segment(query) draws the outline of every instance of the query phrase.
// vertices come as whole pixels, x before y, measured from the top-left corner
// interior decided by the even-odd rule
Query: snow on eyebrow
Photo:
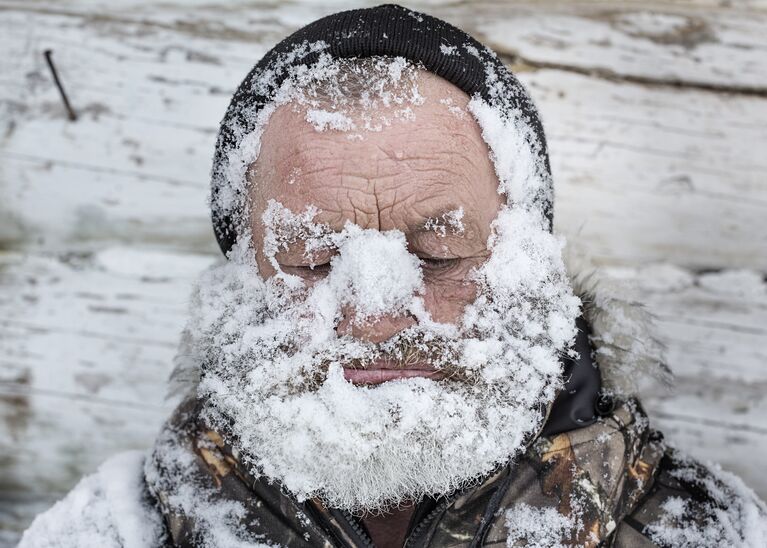
[[[320,211],[315,205],[307,205],[302,213],[295,213],[276,200],[270,199],[262,218],[265,228],[263,252],[277,272],[277,276],[291,286],[298,287],[303,283],[298,277],[283,272],[275,257],[279,251],[288,249],[290,245],[300,241],[305,242],[305,257],[311,259],[316,250],[331,247],[338,252],[331,260],[331,271],[327,281],[333,294],[337,296],[340,303],[354,306],[356,323],[361,323],[386,312],[401,311],[410,305],[414,294],[422,290],[422,276],[419,259],[407,251],[407,242],[403,233],[399,230],[383,231],[364,229],[348,221],[341,232],[334,232],[326,225],[313,222]],[[443,215],[451,219],[459,215],[454,211]]]
[[[315,252],[333,242],[330,238],[331,230],[327,225],[313,222],[320,210],[312,204],[306,206],[303,212],[296,214],[276,200],[270,199],[262,216],[262,221],[265,228],[263,246],[264,255],[276,271],[278,276],[289,284],[298,285],[299,280],[294,276],[284,273],[280,267],[275,257],[278,252],[289,249],[290,245],[301,241],[305,243],[305,257],[311,260]]]
[[[436,217],[429,217],[423,225],[423,229],[434,232],[443,237],[445,237],[449,228],[452,234],[462,234],[466,231],[462,220],[464,216],[463,206],[458,208],[444,213]]]

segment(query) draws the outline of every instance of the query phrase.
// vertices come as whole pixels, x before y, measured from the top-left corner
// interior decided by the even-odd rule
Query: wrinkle
[[[457,118],[439,102],[449,96],[456,106],[465,107],[469,100],[468,96],[455,97],[457,90],[447,82],[433,80],[421,90],[427,102],[415,108],[415,119],[395,122],[379,131],[365,132],[363,140],[349,140],[347,132],[334,130],[316,131],[301,108],[280,107],[273,115],[265,129],[259,162],[266,167],[263,187],[255,201],[278,200],[296,212],[313,203],[320,211],[316,221],[325,222],[334,230],[341,230],[347,220],[362,227],[383,230],[399,229],[408,236],[409,246],[419,248],[427,255],[439,257],[448,255],[474,255],[485,249],[491,223],[504,199],[498,196],[498,179],[478,124],[472,116]],[[416,235],[428,218],[459,207],[464,209],[466,229],[460,238],[451,236],[432,243],[426,234]],[[254,239],[261,236],[254,229]]]

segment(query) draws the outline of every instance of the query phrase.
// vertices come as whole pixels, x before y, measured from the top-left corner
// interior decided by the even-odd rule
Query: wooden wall
[[[317,3],[163,2],[69,2],[0,0],[0,327],[0,544],[12,545],[35,512],[49,505],[108,455],[121,449],[147,447],[168,409],[163,398],[192,279],[218,256],[209,223],[205,197],[216,127],[231,94],[243,76],[273,43],[299,26],[343,5]],[[548,134],[557,189],[556,225],[575,248],[620,277],[636,281],[635,293],[658,316],[658,333],[668,346],[668,362],[678,375],[677,393],[651,395],[644,403],[672,441],[739,474],[765,498],[767,481],[760,468],[767,450],[767,221],[767,7],[758,1],[731,5],[705,1],[663,3],[578,3],[432,2],[412,5],[460,25],[493,47],[521,77],[540,107]],[[69,122],[42,56],[49,48],[80,119]]]

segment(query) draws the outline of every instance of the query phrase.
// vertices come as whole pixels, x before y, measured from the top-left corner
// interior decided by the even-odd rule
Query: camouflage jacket
[[[647,417],[634,398],[619,403],[612,413],[583,428],[536,439],[521,459],[498,470],[471,488],[444,497],[422,501],[415,510],[404,547],[565,546],[640,548],[654,546],[760,546],[767,523],[765,505],[734,476],[716,469],[709,469],[667,448],[659,432],[651,429]],[[352,547],[373,547],[363,524],[348,513],[326,508],[314,500],[299,503],[277,485],[250,475],[220,436],[197,422],[195,405],[185,404],[171,418],[145,467],[147,484],[164,517],[167,546],[221,546]]]

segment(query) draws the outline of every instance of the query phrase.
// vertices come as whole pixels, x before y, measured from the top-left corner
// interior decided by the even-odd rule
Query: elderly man
[[[665,445],[631,393],[634,372],[658,361],[638,309],[583,291],[565,272],[560,241],[552,234],[552,186],[544,136],[535,108],[523,89],[492,52],[461,31],[429,16],[390,5],[336,14],[312,23],[280,43],[258,63],[237,91],[223,121],[214,158],[211,203],[215,232],[228,261],[203,274],[196,290],[174,378],[184,398],[148,457],[129,455],[113,458],[31,526],[21,546],[379,546],[765,546],[765,505],[733,475],[698,464]]]

